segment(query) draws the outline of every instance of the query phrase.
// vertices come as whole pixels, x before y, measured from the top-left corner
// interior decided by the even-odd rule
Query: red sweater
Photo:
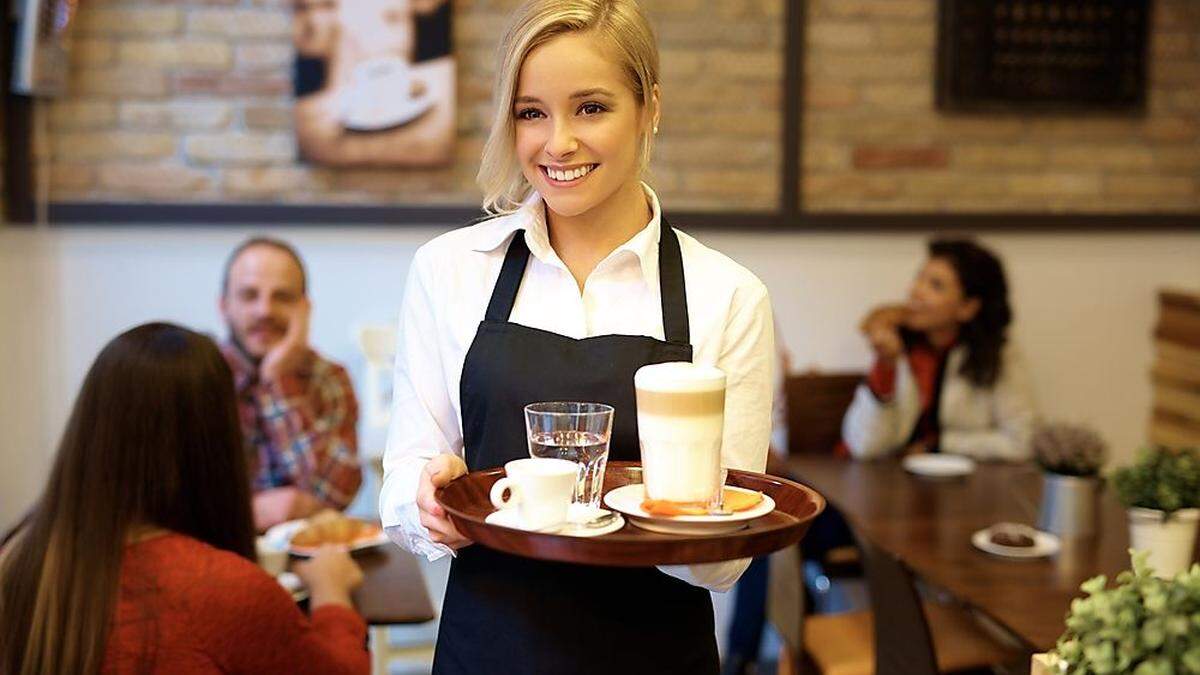
[[[115,620],[107,648],[103,673],[167,673],[183,675],[217,673],[369,673],[370,661],[366,647],[366,623],[356,612],[341,606],[321,606],[312,611],[311,620],[302,613],[288,593],[252,562],[184,535],[169,534],[127,546],[123,560]],[[152,665],[143,672],[139,660],[146,653]]]

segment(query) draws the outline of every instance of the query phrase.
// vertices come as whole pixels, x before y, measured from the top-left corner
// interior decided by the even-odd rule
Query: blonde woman
[[[747,270],[668,225],[655,193],[642,180],[661,112],[657,47],[650,27],[634,0],[529,0],[517,10],[501,43],[495,117],[479,175],[487,209],[495,217],[437,238],[418,250],[405,288],[396,366],[395,412],[387,450],[380,512],[392,540],[431,559],[454,552],[434,663],[436,673],[716,673],[718,668],[710,590],[731,588],[749,561],[659,568],[610,568],[540,562],[469,545],[433,498],[434,490],[466,472],[500,466],[527,453],[522,406],[540,400],[600,401],[616,407],[610,459],[638,460],[633,374],[651,362],[688,361],[717,366],[728,374],[723,462],[728,467],[763,470],[769,442],[774,348],[770,305],[764,285]]]

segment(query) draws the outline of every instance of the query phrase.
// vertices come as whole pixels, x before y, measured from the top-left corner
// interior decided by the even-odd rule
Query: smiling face
[[[520,69],[513,109],[515,132],[515,150],[524,175],[552,211],[566,218],[586,214],[623,189],[637,186],[640,176],[640,141],[647,127],[646,113],[657,119],[657,110],[646,111],[631,86],[617,58],[605,44],[591,33],[571,33],[558,36],[530,51]],[[656,94],[652,106],[658,108]]]
[[[926,262],[914,280],[909,292],[907,326],[916,331],[934,331],[955,328],[971,320],[980,309],[980,299],[967,297],[953,265],[947,259],[935,257]]]

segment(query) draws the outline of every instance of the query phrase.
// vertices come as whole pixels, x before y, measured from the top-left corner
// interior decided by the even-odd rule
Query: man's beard
[[[227,324],[227,328],[230,342],[244,358],[256,367],[261,365],[262,357],[257,357],[251,354],[239,337],[237,332],[231,324]]]

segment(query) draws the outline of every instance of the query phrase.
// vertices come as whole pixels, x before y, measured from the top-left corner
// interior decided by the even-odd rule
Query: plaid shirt
[[[258,368],[231,342],[222,344],[222,351],[233,372],[240,418],[248,453],[257,460],[252,469],[252,488],[255,492],[279,486],[295,486],[308,492],[330,507],[343,509],[352,501],[363,479],[357,456],[357,403],[349,377],[344,369],[312,352],[305,367],[275,383],[264,383],[259,380]]]

